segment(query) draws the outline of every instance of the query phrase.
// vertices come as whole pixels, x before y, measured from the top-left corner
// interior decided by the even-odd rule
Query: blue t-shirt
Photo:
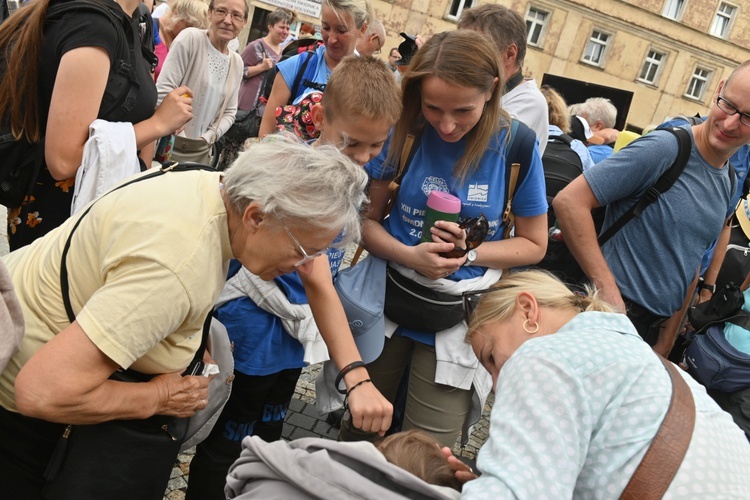
[[[331,70],[327,66],[324,55],[325,53],[325,46],[320,46],[308,62],[308,66],[305,70],[305,74],[313,76],[308,79],[312,82],[320,84],[326,84],[331,74]],[[288,87],[291,91],[298,73],[305,61],[309,57],[307,53],[303,53],[278,63],[278,69]],[[305,85],[305,78],[303,74],[299,86],[297,94],[293,96],[292,104],[297,104],[300,99],[311,92],[320,90]]]
[[[234,343],[233,355],[236,369],[244,374],[254,376],[265,376],[282,370],[303,367],[304,348],[299,341],[287,333],[280,318],[260,308],[248,296],[229,301],[217,310],[217,317],[227,329],[230,340]],[[274,281],[286,296],[290,303],[295,305],[308,303],[304,288],[297,272],[276,277]],[[336,275],[344,257],[345,249],[330,248],[328,255],[332,276]],[[233,275],[238,263],[233,261],[228,275]]]
[[[614,149],[608,145],[590,145],[588,147],[590,155],[592,159],[595,164],[600,162],[610,157],[614,153]]]
[[[689,284],[693,280],[704,253],[720,232],[724,221],[733,212],[731,185],[727,167],[715,168],[706,162],[695,147],[690,126],[685,126],[690,133],[693,146],[686,168],[672,187],[664,193],[639,216],[632,219],[602,247],[603,255],[615,278],[622,295],[660,316],[670,316],[681,306]],[[671,165],[678,153],[678,142],[670,132],[656,130],[635,141],[611,157],[583,173],[599,204],[607,207],[603,229],[608,228],[645,194],[645,193]]]
[[[750,160],[750,146],[742,145],[729,160],[735,170],[737,180],[736,187],[731,204],[736,207],[743,192],[743,185],[747,176]],[[704,254],[701,265],[701,275],[706,271],[712,259],[717,241],[715,240]],[[659,129],[685,125],[686,121],[681,118],[676,118],[658,125]],[[701,119],[705,122],[705,116]]]
[[[386,231],[400,242],[413,246],[419,244],[422,233],[427,198],[432,189],[452,194],[462,200],[460,218],[475,217],[482,213],[488,219],[490,230],[485,241],[496,241],[503,238],[501,222],[506,193],[505,180],[506,128],[493,137],[477,168],[467,176],[463,183],[453,175],[454,166],[463,155],[466,145],[465,138],[453,143],[444,142],[432,126],[426,125],[418,148],[403,180],[391,213],[384,223]],[[513,198],[512,211],[516,216],[530,217],[548,213],[543,171],[539,150],[535,145],[527,175],[517,187]],[[385,162],[391,141],[387,141],[379,156],[364,166],[372,179],[393,179],[397,169]],[[456,281],[482,276],[487,268],[478,266],[464,266],[447,278]],[[434,343],[434,333],[429,337]]]

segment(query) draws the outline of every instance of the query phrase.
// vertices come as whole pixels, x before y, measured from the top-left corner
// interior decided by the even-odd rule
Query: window
[[[696,67],[692,76],[685,94],[686,97],[698,100],[702,100],[709,82],[711,71],[708,69]]]
[[[660,75],[662,65],[665,59],[665,54],[654,50],[649,50],[645,59],[638,78],[639,81],[650,84],[656,84],[657,80]]]
[[[596,66],[603,66],[604,58],[606,50],[610,37],[610,35],[597,30],[593,30],[583,56],[583,61]]]
[[[734,16],[736,12],[737,8],[725,2],[721,2],[718,8],[714,19],[710,29],[710,34],[718,37],[725,38],[728,36]]]
[[[527,35],[527,43],[530,45],[540,47],[542,44],[542,36],[544,31],[546,20],[550,13],[531,7],[530,7],[526,17]]]
[[[458,20],[463,10],[471,8],[474,0],[451,0],[450,6],[448,11],[445,17],[452,20]]]
[[[682,17],[685,8],[686,0],[667,0],[664,7],[663,16],[671,19],[679,21]]]

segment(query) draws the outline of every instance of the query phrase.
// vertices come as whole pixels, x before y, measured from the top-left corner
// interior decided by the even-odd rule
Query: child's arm
[[[312,271],[308,273],[298,272],[304,286],[309,304],[319,330],[337,367],[341,369],[351,363],[362,359],[351,334],[343,307],[333,285],[329,264],[326,256],[322,256],[315,260]],[[354,426],[366,432],[372,432],[383,435],[391,425],[393,407],[380,393],[372,383],[364,383],[351,393],[348,402]],[[361,381],[369,378],[366,366],[350,370],[344,379],[348,390]]]

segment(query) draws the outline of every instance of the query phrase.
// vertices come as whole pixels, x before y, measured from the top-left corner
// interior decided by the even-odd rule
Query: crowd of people
[[[266,32],[239,52],[236,39],[248,22],[249,4],[241,0],[172,0],[153,25],[136,0],[106,0],[103,7],[56,12],[52,0],[35,0],[0,24],[0,45],[6,53],[0,91],[2,127],[38,148],[41,163],[34,187],[20,206],[9,209],[10,252],[0,264],[0,281],[12,316],[0,334],[0,485],[13,498],[60,498],[60,475],[91,472],[79,457],[86,429],[113,429],[103,436],[129,436],[119,448],[102,441],[96,480],[111,481],[112,498],[161,498],[188,422],[210,408],[215,413],[191,463],[187,499],[328,497],[355,490],[361,498],[618,497],[641,481],[675,411],[695,422],[676,432],[684,446],[669,477],[646,481],[669,496],[743,497],[750,495],[750,443],[734,422],[692,377],[658,357],[669,353],[701,276],[700,301],[708,300],[727,246],[729,227],[747,175],[750,107],[750,62],[742,64],[718,85],[706,118],[682,126],[690,151],[670,131],[656,130],[629,144],[616,128],[617,107],[597,95],[568,107],[560,93],[523,75],[527,24],[514,10],[489,4],[463,10],[456,30],[424,36],[402,34],[405,42],[388,50],[386,29],[367,0],[322,0],[319,35],[307,24],[297,43],[289,44],[297,14],[280,8],[265,17]],[[344,410],[338,443],[281,441],[281,429],[303,365],[327,361],[336,380],[318,380]],[[355,243],[385,264],[369,283],[384,282],[382,320],[359,337],[337,290],[346,248]],[[111,153],[142,170],[72,214],[72,197],[84,171],[114,169]],[[551,273],[533,269],[545,256],[553,222],[587,279],[575,292]],[[603,229],[611,228],[684,155],[684,171],[650,206],[601,245],[591,211],[606,206]],[[561,136],[582,172],[553,198],[555,220],[550,222],[544,159]],[[450,452],[459,439],[465,442],[494,390],[489,440],[480,448],[476,472]],[[207,341],[211,318],[219,319],[232,345],[233,373],[212,373],[216,346]],[[257,137],[227,134],[243,111],[257,114]],[[428,201],[437,191],[458,208],[436,218]],[[211,384],[216,377],[233,386],[228,399],[215,406]],[[164,452],[132,458],[145,434]]]

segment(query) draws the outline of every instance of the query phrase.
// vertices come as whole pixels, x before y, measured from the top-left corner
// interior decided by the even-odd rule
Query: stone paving
[[[315,379],[322,365],[312,365],[304,369],[298,382],[282,432],[282,439],[291,440],[304,437],[320,437],[332,439],[337,439],[338,429],[329,425],[325,420],[325,415],[321,416],[315,407]],[[173,471],[169,486],[164,498],[166,500],[184,500],[189,472],[189,463],[194,453],[194,449],[190,449],[185,453],[180,455]],[[481,420],[477,423],[466,447],[463,452],[463,456],[471,460],[475,459],[477,451],[488,438],[489,424],[488,418],[493,398],[491,394]],[[460,447],[456,446],[453,451],[458,455],[461,451]]]

